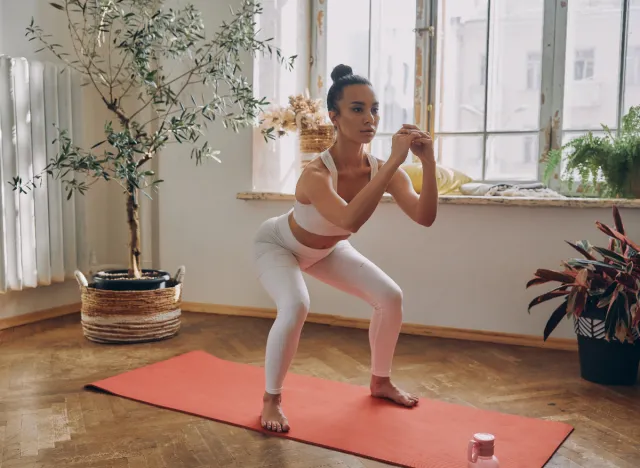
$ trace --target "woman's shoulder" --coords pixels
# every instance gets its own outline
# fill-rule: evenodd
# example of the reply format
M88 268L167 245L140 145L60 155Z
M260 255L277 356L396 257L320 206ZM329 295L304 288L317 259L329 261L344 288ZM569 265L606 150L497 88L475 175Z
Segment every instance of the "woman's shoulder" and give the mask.
M377 169L379 169L383 167L385 165L386 161L375 156L376 155L370 154L371 155L371 159L376 162L377 166Z
M309 183L313 184L320 179L327 181L331 178L331 173L319 156L306 164L300 175L297 185L298 188L305 188Z
M306 175L329 175L330 171L320 157L316 157L308 163L306 165L302 171L301 176Z

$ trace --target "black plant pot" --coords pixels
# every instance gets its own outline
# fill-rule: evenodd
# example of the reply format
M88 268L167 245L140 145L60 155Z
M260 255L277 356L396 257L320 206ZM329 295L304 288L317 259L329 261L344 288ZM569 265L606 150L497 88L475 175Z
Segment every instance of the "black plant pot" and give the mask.
M167 282L171 280L171 276L166 272L161 270L143 269L141 279L132 279L128 277L128 270L107 270L99 272L93 276L93 287L104 290L117 291L128 291L151 290L162 289L167 287Z
M638 379L640 360L640 338L633 343L623 342L613 339L609 341L605 340L604 318L605 314L600 309L587 308L579 319L575 320L575 330L577 334L581 378L594 383L606 385L635 385Z
M607 341L601 338L594 338L578 335L578 343L581 377L591 382L606 385L634 385L637 381L640 363L640 348L637 343L633 344L614 341Z

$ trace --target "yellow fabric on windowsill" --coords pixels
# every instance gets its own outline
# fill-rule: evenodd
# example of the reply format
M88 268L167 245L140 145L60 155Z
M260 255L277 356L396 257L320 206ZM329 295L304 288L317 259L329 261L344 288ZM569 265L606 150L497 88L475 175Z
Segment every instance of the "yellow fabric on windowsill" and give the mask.
M436 178L439 195L461 195L460 188L462 185L473 181L473 179L467 175L454 169L439 165L436 165ZM423 172L421 163L410 163L402 166L410 178L414 189L417 193L421 192L423 181Z

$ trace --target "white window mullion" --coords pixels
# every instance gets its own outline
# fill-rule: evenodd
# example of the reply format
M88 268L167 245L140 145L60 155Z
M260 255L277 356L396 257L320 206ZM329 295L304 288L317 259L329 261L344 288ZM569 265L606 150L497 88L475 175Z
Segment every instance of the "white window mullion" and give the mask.
M325 99L328 91L328 84L325 83L327 74L327 18L328 2L325 0L312 0L311 31L311 55L310 80L309 86L310 92L310 96L315 99Z
M385 65L381 60L381 52L383 49L384 34L382 34L384 18L384 0L369 0L368 4L369 12L369 23L367 57L367 78L372 81L375 88L383 84L377 82L381 70L386 69ZM381 135L380 131L377 135Z
M486 182L487 162L488 123L489 109L489 92L493 91L490 85L490 80L492 76L490 64L494 55L491 49L494 42L491 37L498 33L497 28L492 27L492 20L496 7L495 3L491 0L487 0L487 28L484 61L485 60L484 72L485 74L484 81L485 85L484 90L483 142L482 153L482 180Z
M437 21L437 0L416 0L416 28L415 61L414 113L415 125L428 131L433 135L435 130L435 97L437 42L435 32Z
M562 146L563 129L562 124L563 110L567 27L567 18L568 8L565 2L554 0L545 0L544 7L544 18L543 41L540 124L539 144L540 150L540 156L538 168L538 178L542 180L546 166L546 159L549 150L558 149ZM549 181L549 185L552 190L557 190L561 189L560 172L560 164L554 171Z
M374 67L374 56L372 52L378 49L376 42L380 39L378 34L375 33L380 30L382 21L382 16L381 12L382 8L382 0L369 0L369 24L368 47L367 53L368 61L367 75L371 80ZM379 66L382 64L376 64Z
M628 43L630 7L630 0L624 0L623 5L620 44L620 58L619 77L617 115L616 126L618 134L620 131L622 115L624 115L625 101L625 84Z

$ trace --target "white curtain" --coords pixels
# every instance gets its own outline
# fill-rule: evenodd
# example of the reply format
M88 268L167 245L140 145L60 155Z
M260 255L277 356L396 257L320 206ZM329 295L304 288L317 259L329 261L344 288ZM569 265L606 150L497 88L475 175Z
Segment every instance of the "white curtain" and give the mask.
M74 194L69 201L60 180L47 176L38 181L35 188L24 193L15 192L8 182L18 175L26 182L31 180L57 155L59 148L57 128L67 130L74 144L82 146L82 95L80 77L53 64L0 55L0 207L2 211L0 218L0 292L17 291L71 279L75 269L86 270L88 261L84 205L84 196Z

